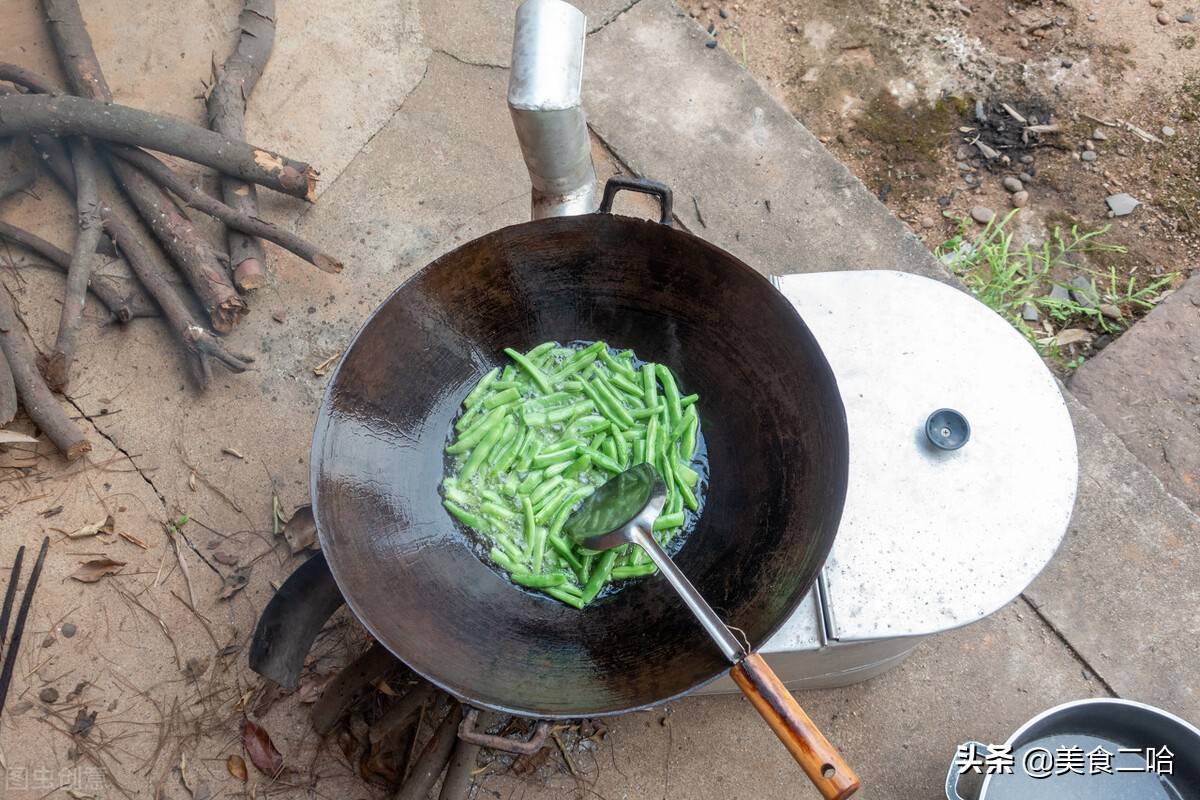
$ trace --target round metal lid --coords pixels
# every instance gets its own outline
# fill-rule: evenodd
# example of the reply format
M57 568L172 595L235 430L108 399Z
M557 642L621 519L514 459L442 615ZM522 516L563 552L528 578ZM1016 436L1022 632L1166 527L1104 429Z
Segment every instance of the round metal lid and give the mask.
M829 638L846 641L929 634L967 624L999 609L1020 593L1050 560L1065 534L1074 504L1078 467L1074 429L1056 381L1029 343L1001 317L962 291L930 279L890 270L787 275L777 281L817 338L835 374L846 409L850 449L849 485L841 525L820 583ZM970 437L957 450L934 447L926 433L926 420L941 409L954 409L969 421Z

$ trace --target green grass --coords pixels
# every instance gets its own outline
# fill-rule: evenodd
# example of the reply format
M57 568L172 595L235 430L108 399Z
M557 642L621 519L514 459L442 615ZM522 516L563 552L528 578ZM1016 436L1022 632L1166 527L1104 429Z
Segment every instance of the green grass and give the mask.
M1066 360L1055 335L1029 324L1021 316L1026 302L1039 309L1058 331L1070 328L1086 328L1094 332L1114 334L1124 330L1134 319L1153 307L1162 291L1175 281L1178 272L1141 282L1135 274L1123 279L1114 265L1103 271L1086 267L1087 255L1103 253L1125 254L1125 247L1104 241L1108 226L1084 233L1075 225L1068 232L1057 226L1045 243L1036 248L1027 243L1016 248L1009 224L1017 213L1016 209L1003 218L995 218L973 240L967 235L974 226L968 219L961 220L959 234L940 245L935 252L980 300L1010 322L1044 355L1069 370L1079 365L1083 356ZM1073 289L1054 276L1065 271L1090 278L1094 308L1070 298L1063 300L1048 297L1054 284ZM1113 319L1101 312L1101 305L1119 310L1119 319Z

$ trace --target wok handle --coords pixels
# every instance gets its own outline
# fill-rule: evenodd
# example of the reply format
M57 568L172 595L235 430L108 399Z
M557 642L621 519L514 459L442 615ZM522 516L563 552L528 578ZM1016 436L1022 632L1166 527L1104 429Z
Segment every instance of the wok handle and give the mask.
M730 674L736 684L770 726L826 800L843 800L856 792L860 785L859 778L806 714L796 700L759 654L751 653L733 667Z
M658 199L660 208L660 223L668 226L672 225L673 218L672 211L673 196L670 188L661 182L648 179L626 176L613 176L606 182L601 202L598 209L599 213L606 213L611 214L613 201L617 192L622 189L646 194Z

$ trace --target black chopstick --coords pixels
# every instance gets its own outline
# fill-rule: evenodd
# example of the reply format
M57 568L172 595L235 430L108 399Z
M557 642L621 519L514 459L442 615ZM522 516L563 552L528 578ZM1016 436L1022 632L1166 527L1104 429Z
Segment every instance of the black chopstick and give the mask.
M49 542L49 537L44 537L38 555L29 577L18 613L14 625L11 639L0 676L0 714L2 714L9 689L26 621L43 565ZM10 582L9 594L15 584L15 579ZM6 602L6 611L10 610L10 603Z

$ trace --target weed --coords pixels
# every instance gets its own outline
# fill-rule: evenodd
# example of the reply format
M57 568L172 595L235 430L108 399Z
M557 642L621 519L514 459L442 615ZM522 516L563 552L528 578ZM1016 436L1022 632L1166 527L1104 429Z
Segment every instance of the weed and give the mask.
M1079 265L1080 257L1126 253L1125 247L1102 241L1109 226L1083 233L1075 224L1066 232L1059 225L1039 248L1028 243L1016 248L1008 224L1018 212L1014 210L1002 219L994 218L972 242L967 235L973 223L961 219L959 233L934 251L951 270L960 277L975 296L1018 329L1040 352L1070 371L1082 363L1082 357L1063 358L1055 333L1033 328L1021 316L1027 303L1045 313L1059 330L1071 327L1086 327L1109 334L1122 332L1134 316L1140 316L1153 307L1162 292L1179 276L1175 272L1141 284L1134 275L1123 281L1112 264L1103 272ZM1082 290L1057 280L1053 274L1060 267L1090 276L1090 290ZM1055 284L1066 290L1058 299L1047 294ZM1085 303L1076 299L1082 293Z

